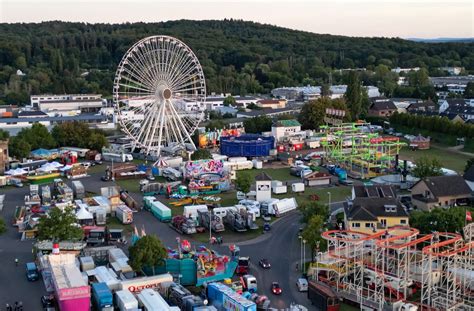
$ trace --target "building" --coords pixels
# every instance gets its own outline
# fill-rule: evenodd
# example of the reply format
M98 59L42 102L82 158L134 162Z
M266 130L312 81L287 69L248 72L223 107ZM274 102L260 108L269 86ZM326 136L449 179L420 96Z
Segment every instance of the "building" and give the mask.
M451 75L453 76L457 76L465 69L462 67L440 67L439 69L447 72Z
M304 176L304 181L305 185L310 187L313 186L327 186L331 184L331 180L332 176L329 174L316 171Z
M467 104L466 100L462 99L446 99L442 100L439 100L438 102L439 108L439 112L440 114L446 111L448 108L453 107L463 107L467 105L470 105L470 100Z
M205 107L206 110L215 110L219 108L220 107L224 107L224 101L226 97L231 96L230 94L221 94L219 95L213 95L206 98ZM252 96L234 96L235 102L236 100L236 105L234 106L239 107L246 108L249 104L253 103L255 104L259 99L259 98Z
M321 86L311 86L307 86L297 87L284 87L273 89L271 92L272 96L279 98L283 98L288 100L303 101L305 102L319 98L321 95ZM330 95L331 99L343 97L347 89L347 85L331 85L330 88ZM381 96L378 88L374 86L366 86L369 98Z
M437 88L447 88L447 91L452 93L463 94L466 87L469 82L474 82L474 75L467 76L458 76L436 77L430 77L431 84Z
M28 113L26 114L28 115L9 118L0 118L0 128L1 128L9 132L11 136L16 135L22 128L30 128L35 123L39 123L45 126L50 130L56 125L58 124L75 121L87 123L90 128L107 129L114 129L115 125L110 117L99 114L83 114L72 116L53 116L43 115L33 116Z
M429 100L424 100L426 101L419 101L414 103L410 103L406 110L410 113L411 113L430 112L438 112L437 106L433 101Z
M397 111L397 107L395 105L392 101L379 101L372 103L372 104L369 109L368 113L370 116L383 117L388 117L390 116Z
M404 206L396 198L388 197L356 197L355 199L344 204L344 214L345 228L348 230L352 230L367 233L372 233L381 231L394 226L409 226L409 216Z
M420 67L404 68L397 67L392 69L391 68L391 72L394 72L398 74L403 73L408 73L412 71L414 71L415 72L420 70Z
M413 206L419 209L430 211L436 207L449 207L466 204L471 199L471 190L465 180L460 175L452 175L448 176L441 176L429 177L416 183L412 188L412 200Z
M260 202L270 200L271 198L271 183L272 179L269 175L264 172L262 172L262 173L256 176L255 179L256 183L255 187L256 193L256 201Z
M72 112L98 112L103 107L104 101L101 94L74 94L54 95L49 94L45 95L32 95L30 98L31 106L36 109L40 110L47 113L60 114L69 114Z
M266 109L270 108L271 109L281 109L286 107L287 101L286 99L261 99L263 100L258 100L256 104L259 107Z
M451 105L442 113L449 115L456 115L463 119L465 122L474 119L474 107L466 104L462 105Z
M280 141L285 137L293 136L297 133L301 132L301 125L297 120L293 119L291 120L279 120L275 122L272 126L272 135L275 139L276 143Z
M263 115L265 115L271 118L278 117L276 116L291 114L295 115L299 113L301 109L302 108L294 107L287 107L289 108L273 109L268 109L254 110L243 112L237 112L237 118L251 118Z
M9 165L9 161L8 144L9 140L7 139L5 140L0 140L0 175L4 175L5 171L8 169Z

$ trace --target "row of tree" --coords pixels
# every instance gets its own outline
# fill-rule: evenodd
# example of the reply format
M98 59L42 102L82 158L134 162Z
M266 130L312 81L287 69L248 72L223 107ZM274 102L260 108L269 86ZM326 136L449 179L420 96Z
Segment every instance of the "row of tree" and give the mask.
M415 211L411 212L409 221L411 226L418 229L423 234L435 232L461 232L465 224L466 214L466 210L473 210L463 207L453 207L448 209L440 208L434 208L431 212L421 211Z
M390 118L390 122L395 125L400 125L412 128L420 129L438 133L453 135L458 137L473 138L474 136L474 126L469 124L465 124L458 122L454 122L450 121L447 117L433 116L427 116L404 113L394 113Z
M91 129L85 123L77 122L67 122L55 126L50 133L46 127L39 123L33 124L31 128L24 128L15 136L9 139L9 155L19 159L28 157L32 150L43 148L49 149L52 148L70 146L82 148L87 148L100 151L103 147L109 145L105 135L101 130ZM8 132L0 129L0 140L2 136L5 139L9 137Z
M9 104L27 104L29 94L50 93L100 93L106 96L111 94L116 67L129 47L143 37L158 34L175 36L190 46L197 55L205 73L208 91L241 94L252 94L266 92L276 87L300 85L345 84L351 79L347 71L335 69L366 68L360 75L364 85L378 85L387 96L414 95L422 90L425 73L432 75L445 75L438 67L447 66L462 66L468 74L474 70L474 43L423 43L393 38L357 38L316 34L237 20L211 21L192 21L182 20L159 23L140 23L115 25L54 22L34 24L0 24L0 101ZM421 67L427 69L419 74L422 79L409 77L410 88L397 86L398 74L389 70L396 67ZM18 69L25 74L16 74Z

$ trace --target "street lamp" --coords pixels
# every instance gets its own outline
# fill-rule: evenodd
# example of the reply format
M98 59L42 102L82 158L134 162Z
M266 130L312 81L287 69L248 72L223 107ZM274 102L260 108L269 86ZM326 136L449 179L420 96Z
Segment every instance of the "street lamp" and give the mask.
M331 192L327 192L328 196L328 205L330 211L331 208Z
M212 212L212 208L209 212L209 243L212 243L212 233L211 226Z
M300 241L300 270L302 266L302 254L303 250L302 243L303 239L301 235L298 236L298 237Z
M305 247L306 241L304 238L302 242L303 242L303 265L305 265ZM302 271L305 272L305 269L303 267L305 266L302 266Z

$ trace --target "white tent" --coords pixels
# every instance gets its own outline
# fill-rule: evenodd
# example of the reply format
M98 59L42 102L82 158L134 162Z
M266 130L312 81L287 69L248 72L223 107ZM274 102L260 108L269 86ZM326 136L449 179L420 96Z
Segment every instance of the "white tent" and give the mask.
M69 170L74 166L70 165L65 165L64 167L60 168L60 171L65 171Z
M27 171L21 168L16 168L18 169L11 169L5 172L6 175L10 175L14 176L23 175L28 173Z
M38 167L38 171L43 172L49 172L57 170L57 168L49 163L47 163L43 165L39 168Z
M76 218L79 220L84 220L93 219L93 214L88 211L84 208L80 208L78 212L76 212Z
M58 168L63 166L63 165L56 161L51 162L50 163L49 162L50 166Z

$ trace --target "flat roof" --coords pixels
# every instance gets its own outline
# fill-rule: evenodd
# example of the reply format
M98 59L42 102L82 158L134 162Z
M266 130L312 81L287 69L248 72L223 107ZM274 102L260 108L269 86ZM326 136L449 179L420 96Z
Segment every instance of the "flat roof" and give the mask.
M23 122L44 122L51 121L49 122L72 121L90 121L94 120L101 121L107 120L107 117L103 115L98 115L82 114L75 116L62 116L52 117L48 116L42 117L17 118L0 118L0 123L6 124L4 123Z

